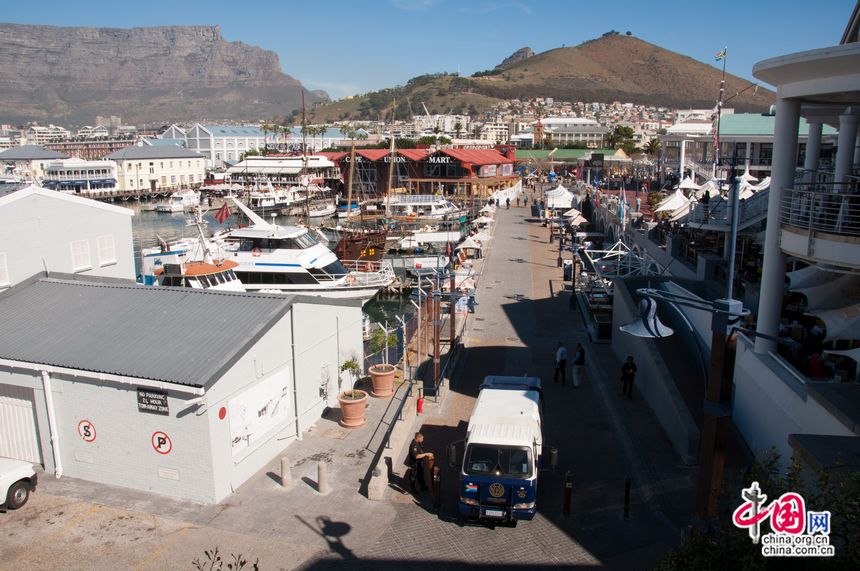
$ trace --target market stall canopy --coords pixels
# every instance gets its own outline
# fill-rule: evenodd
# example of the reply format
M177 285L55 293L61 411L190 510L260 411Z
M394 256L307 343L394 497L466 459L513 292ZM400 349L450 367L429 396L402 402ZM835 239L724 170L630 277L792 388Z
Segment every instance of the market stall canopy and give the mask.
M564 212L562 216L571 218L582 215L581 214L581 212L574 208L572 208Z
M586 220L582 215L577 215L577 216L567 221L572 226L576 227L588 222L587 218Z
M456 250L465 249L475 249L482 250L483 246L479 243L472 237L467 237L463 242L456 246Z
M546 207L552 209L557 209L562 208L569 209L573 204L575 196L572 192L568 191L563 185L559 185L559 186L545 193Z
M786 273L786 275L789 279L790 290L818 285L832 281L840 277L842 274L831 271L827 268L819 265L812 265Z
M481 208L479 212L484 213L494 213L496 209L495 207L488 205L486 205L482 208Z
M806 298L808 311L838 309L857 302L856 292L860 290L860 275L846 274L825 284L802 288L792 288L790 292L801 294Z
M697 199L702 197L706 192L710 198L713 198L720 195L720 182L715 179L711 179L701 185L695 195Z
M695 190L699 190L700 186L695 184L695 182L691 178L687 177L681 181L678 187L680 189Z
M480 242L484 242L488 241L492 239L492 236L483 231L471 237L475 240Z
M751 175L749 171L745 171L740 177L743 181L750 182L758 181L759 180L756 176Z
M689 203L690 199L687 198L679 188L673 194L661 201L655 211L656 212L674 212L679 209L686 207Z
M472 221L473 226L474 225L487 224L494 222L495 221L491 218L485 216L481 216Z

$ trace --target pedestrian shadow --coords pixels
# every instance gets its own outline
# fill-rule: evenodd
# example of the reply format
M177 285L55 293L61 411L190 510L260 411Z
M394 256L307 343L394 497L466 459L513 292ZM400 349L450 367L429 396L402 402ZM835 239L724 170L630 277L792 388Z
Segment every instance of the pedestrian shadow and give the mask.
M357 558L353 552L343 542L343 537L347 535L351 530L351 526L346 522L334 521L327 516L321 516L317 517L315 522L316 526L310 524L301 517L297 515L295 517L306 526L321 537L326 540L330 551L339 555L345 560L356 560Z

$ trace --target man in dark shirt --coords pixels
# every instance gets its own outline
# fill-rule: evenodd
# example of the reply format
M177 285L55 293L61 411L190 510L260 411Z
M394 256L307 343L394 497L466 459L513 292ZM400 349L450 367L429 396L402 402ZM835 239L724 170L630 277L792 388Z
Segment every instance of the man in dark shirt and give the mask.
M410 487L413 493L418 493L416 482L421 485L421 490L427 490L429 489L426 483L424 472L425 472L424 459L433 459L433 454L429 452L425 452L423 444L424 438L423 433L417 432L409 448L409 472Z
M635 375L637 369L632 356L628 356L625 363L622 366L621 370L622 394L627 395L629 399L632 399L632 392Z

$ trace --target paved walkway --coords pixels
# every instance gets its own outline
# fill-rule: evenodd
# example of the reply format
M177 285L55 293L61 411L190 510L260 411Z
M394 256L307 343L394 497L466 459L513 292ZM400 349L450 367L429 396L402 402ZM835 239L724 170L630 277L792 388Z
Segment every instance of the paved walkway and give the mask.
M489 373L542 376L548 389L544 439L560 448L559 469L541 480L537 520L512 527L465 526L456 516L456 475L444 465L443 508L439 515L429 509L429 496L402 495L394 484L385 501L372 502L362 494L372 461L397 402L370 399L368 426L349 432L336 425L337 412L321 420L287 451L295 484L289 490L280 487L277 459L219 505L210 506L76 480L45 478L26 509L0 516L0 569L22 569L77 568L185 569L208 548L260 558L261 569L324 568L457 568L465 564L539 566L596 565L624 569L648 568L678 538L692 499L693 469L681 465L643 400L621 400L617 381L620 364L607 345L589 345L578 312L569 309L569 295L556 264L556 244L548 244L548 230L527 219L527 209L498 210L495 236L480 279L477 310L471 321L449 394L439 404L430 403L415 423L426 433L429 446L442 459L445 444L463 437L480 380ZM572 356L577 340L587 345L588 377L580 389L551 383L555 343L563 340ZM574 475L572 516L562 515L563 475L567 470ZM317 493L317 463L326 464L333 492L327 495ZM624 482L629 475L633 483L631 521L622 519ZM402 474L403 465L394 465L395 473Z

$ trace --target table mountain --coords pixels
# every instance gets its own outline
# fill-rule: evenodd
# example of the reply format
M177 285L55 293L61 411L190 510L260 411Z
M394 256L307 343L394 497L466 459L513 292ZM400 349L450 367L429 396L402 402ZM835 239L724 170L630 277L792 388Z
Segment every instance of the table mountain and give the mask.
M74 126L93 123L96 116L120 115L127 124L161 124L179 120L257 120L285 114L301 106L301 91L304 90L307 107L328 97L305 89L299 81L282 72L277 54L239 42L224 41L219 26L176 26L123 29L0 24L0 122L15 123L31 120Z
M510 56L504 59L500 64L496 66L497 69L512 64L516 63L534 56L534 51L529 47L523 47L516 51Z

